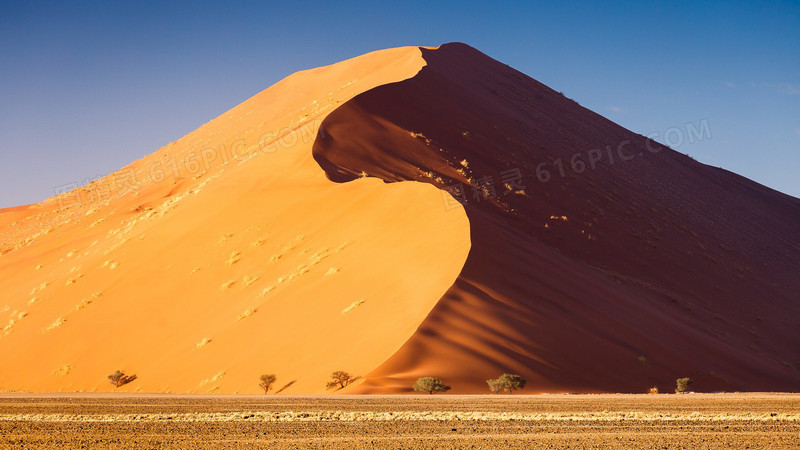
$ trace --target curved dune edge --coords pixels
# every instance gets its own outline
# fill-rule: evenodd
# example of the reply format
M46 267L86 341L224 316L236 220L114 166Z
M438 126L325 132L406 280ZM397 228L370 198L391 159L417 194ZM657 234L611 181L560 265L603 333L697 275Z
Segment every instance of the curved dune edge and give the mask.
M470 248L469 225L463 209L444 210L442 192L424 183L385 184L373 178L343 185L329 182L311 156L322 119L354 96L373 87L410 78L425 64L416 46L375 52L333 65L296 73L155 153L85 187L35 205L0 211L0 358L10 370L0 372L0 391L112 391L105 377L118 368L138 378L116 392L259 393L258 375L273 372L279 377L272 392L308 395L329 392L323 387L334 369L362 376L378 366L402 346L458 276Z
M794 349L800 348L800 338L787 312L800 310L796 296L800 282L792 270L800 265L800 244L791 237L800 235L800 201L719 169L705 166L608 121L532 79L463 44L447 44L435 49L422 49L427 65L412 78L372 89L353 98L325 119L326 136L316 141L313 155L332 180L345 183L365 174L391 182L411 180L429 183L443 190L458 184L466 190L472 243L469 257L459 277L406 344L358 386L357 393L405 393L419 376L437 376L453 387L453 393L487 393L485 381L507 371L526 377L530 392L645 392L654 385L669 393L677 376L692 376L697 390L793 390L800 381L800 362ZM604 158L587 170L587 151L623 145L625 160ZM585 169L572 169L568 164L577 153ZM522 177L511 186L503 186L515 170ZM558 158L566 172L559 177ZM544 165L548 178L536 170Z

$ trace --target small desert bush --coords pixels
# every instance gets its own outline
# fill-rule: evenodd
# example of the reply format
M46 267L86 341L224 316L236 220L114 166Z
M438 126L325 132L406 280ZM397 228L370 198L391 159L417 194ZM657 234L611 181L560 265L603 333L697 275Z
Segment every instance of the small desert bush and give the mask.
M676 386L675 393L685 393L690 385L693 384L693 380L687 377L683 378L678 378L676 381Z
M519 375L514 374L504 373L497 378L488 380L487 381L489 388L492 393L506 392L510 394L515 390L524 388L526 384L526 380L522 379Z
M659 390L657 386L654 386L650 388L648 392L650 394L659 394Z
M269 391L276 380L276 374L261 374L260 379L259 386L263 389L265 395Z
M343 371L336 371L331 374L331 381L326 384L326 388L330 389L335 388L341 389L358 379L347 372Z
M435 392L442 392L450 390L450 386L444 384L440 379L433 377L423 377L418 379L416 383L412 386L413 390L417 392L427 392L432 395Z
M117 388L133 381L138 377L135 374L131 375L127 375L123 372L119 370L115 371L115 372L108 376L109 381Z

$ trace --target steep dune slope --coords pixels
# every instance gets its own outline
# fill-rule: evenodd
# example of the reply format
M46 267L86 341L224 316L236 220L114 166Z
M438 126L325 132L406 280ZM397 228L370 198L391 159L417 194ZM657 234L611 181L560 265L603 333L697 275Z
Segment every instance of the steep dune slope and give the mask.
M462 273L412 337L359 387L359 392L403 392L418 376L435 375L445 379L458 392L486 392L485 380L509 370L527 377L532 391L644 391L655 384L668 391L678 376L692 376L697 389L796 390L800 383L800 335L796 325L800 310L800 201L723 170L706 166L612 123L532 79L462 44L447 44L436 50L422 50L427 65L413 78L371 89L339 107L322 122L326 133L314 144L314 157L332 180L345 183L364 173L390 182L414 179L463 195L471 229L472 247ZM443 196L442 210L453 207Z
M40 204L0 211L0 361L0 390L61 391L112 390L105 377L118 368L139 377L121 391L257 393L260 373L276 373L284 393L321 393L330 372L343 369L360 376L377 367L405 343L460 272L469 249L469 225L464 211L442 211L440 191L426 183L387 184L372 178L342 185L329 182L310 151L322 119L338 106L372 87L412 77L425 64L417 47L408 47L377 52L289 77L173 143L111 175Z

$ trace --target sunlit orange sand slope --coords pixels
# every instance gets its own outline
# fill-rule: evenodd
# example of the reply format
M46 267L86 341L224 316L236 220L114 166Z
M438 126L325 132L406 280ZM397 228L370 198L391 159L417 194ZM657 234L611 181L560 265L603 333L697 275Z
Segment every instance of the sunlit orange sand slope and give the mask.
M322 393L329 372L343 369L363 378L340 392L405 392L419 376L439 376L458 393L486 392L485 380L508 370L527 377L530 391L643 391L656 384L667 391L678 376L691 376L698 390L796 390L800 383L800 276L800 201L723 170L706 166L622 128L530 78L460 43L434 49L410 47L377 52L289 77L176 142L102 180L37 205L0 211L0 361L0 389L44 391L112 390L105 377L118 368L139 377L120 391L256 393L259 374L276 373L282 394Z
M328 375L339 368L363 376L399 350L458 276L469 250L469 224L464 211L445 211L441 192L429 183L386 184L372 177L346 184L331 183L311 156L321 119L353 96L376 86L412 77L425 63L418 48L411 47L377 52L333 65L292 75L178 141L84 189L26 208L4 211L1 218L0 293L0 389L44 391L113 390L106 376L118 368L139 378L121 390L186 392L257 393L260 373L277 373L277 389L293 381L284 393L323 393ZM133 173L142 186L130 185Z

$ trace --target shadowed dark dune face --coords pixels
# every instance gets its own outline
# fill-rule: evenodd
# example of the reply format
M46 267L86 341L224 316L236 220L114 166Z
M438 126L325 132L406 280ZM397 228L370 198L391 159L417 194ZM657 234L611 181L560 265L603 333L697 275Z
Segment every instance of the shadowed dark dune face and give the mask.
M418 376L435 375L449 382L458 393L486 392L485 380L508 370L526 377L531 391L602 391L643 392L655 385L668 392L680 376L693 377L696 390L796 390L800 383L800 334L796 326L800 313L800 201L729 172L706 166L621 127L530 78L463 44L447 44L435 50L422 49L427 65L412 79L375 88L342 105L323 121L324 136L314 143L314 157L332 181L347 182L365 174L390 182L414 180L464 194L462 200L470 221L472 248L461 275L406 344L397 353L367 377L362 392L398 392L407 390ZM442 208L454 207L453 198L443 192Z

